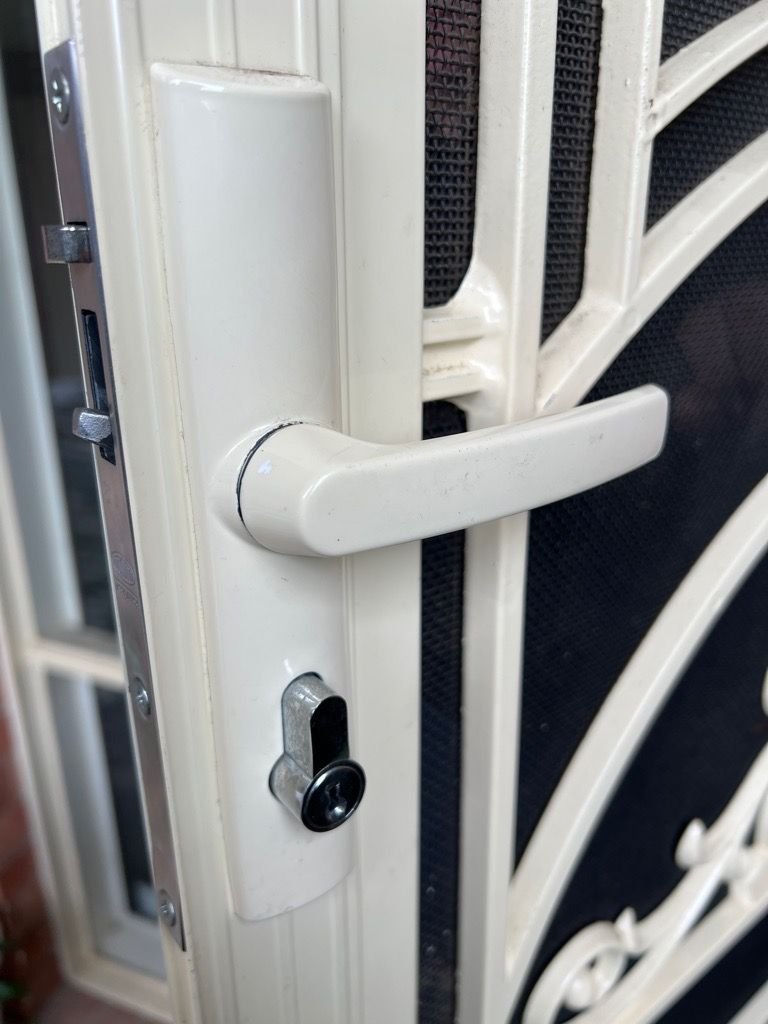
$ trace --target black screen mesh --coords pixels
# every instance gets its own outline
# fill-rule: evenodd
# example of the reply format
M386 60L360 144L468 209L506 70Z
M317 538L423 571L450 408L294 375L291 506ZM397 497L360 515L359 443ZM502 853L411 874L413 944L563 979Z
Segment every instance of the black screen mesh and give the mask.
M593 838L560 905L533 972L534 979L574 933L598 920L614 920L625 907L633 906L641 919L659 905L683 876L673 856L684 825L697 816L710 826L730 801L755 758L768 741L768 722L760 698L768 660L765 638L768 619L768 560L764 560L740 590L690 665L630 767ZM684 1002L708 1008L689 1017L672 1010L668 1022L723 1024L768 975L768 957L764 946L761 963L752 958L749 972L739 960L722 967L719 977L723 989L710 1005L693 992Z
M749 143L768 129L768 50L763 50L718 83L682 113L661 132L654 142L649 191L647 226L651 226L679 201Z
M574 306L581 293L586 235L602 15L602 0L560 0L558 7L548 205L547 237L542 316L542 339L546 338Z
M531 518L522 712L517 849L519 855L579 741L620 671L671 594L720 527L768 470L768 208L763 207L741 226L694 272L630 343L595 388L589 399L604 397L650 381L665 386L671 395L671 423L665 450L656 462L605 486L534 512Z
M456 292L466 273L472 254L475 207L480 48L480 0L426 0L425 240L424 305L430 307L445 304Z
M661 51L663 61L720 23L752 4L755 0L666 0L664 7L663 30Z
M457 915L460 789L464 533L460 532L426 540L422 545L422 657L420 915L420 951L419 1024L451 1024L455 1015L456 936ZM424 406L424 438L432 438L466 431L465 415L449 402L431 402Z

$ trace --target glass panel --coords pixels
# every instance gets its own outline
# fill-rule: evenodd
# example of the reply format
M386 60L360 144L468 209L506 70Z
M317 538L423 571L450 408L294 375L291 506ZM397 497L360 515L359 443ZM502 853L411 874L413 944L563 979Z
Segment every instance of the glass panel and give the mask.
M150 975L162 976L163 963L140 792L125 695L93 681L52 675L48 682L64 778L96 949L102 954Z
M60 221L32 0L13 0L3 6L2 57L7 100L8 128L0 170L7 217L0 256L0 303L5 313L0 324L0 409L39 624L43 632L57 634L86 625L113 632L114 621L91 449L71 436L71 411L83 402L78 346L66 267L44 264L39 226Z

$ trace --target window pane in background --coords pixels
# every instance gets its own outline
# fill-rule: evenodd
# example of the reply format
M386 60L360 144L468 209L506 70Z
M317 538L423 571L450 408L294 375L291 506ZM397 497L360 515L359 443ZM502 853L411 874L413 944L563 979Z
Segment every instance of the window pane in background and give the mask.
M144 827L139 784L125 697L124 693L96 686L95 691L114 810L127 896L131 910L151 920L157 918L156 903L149 862L147 838Z
M0 252L0 302L4 310L0 331L0 407L40 630L56 634L85 625L114 633L114 621L91 447L71 435L71 411L83 402L78 344L67 267L43 263L40 225L60 222L57 193L32 0L10 0L0 6L0 47L7 104L7 124L0 125L4 138L1 187L8 223Z
M48 683L63 773L91 926L97 952L145 973L162 977L163 961L149 861L147 839L140 799L138 774L124 693L86 679L51 675Z

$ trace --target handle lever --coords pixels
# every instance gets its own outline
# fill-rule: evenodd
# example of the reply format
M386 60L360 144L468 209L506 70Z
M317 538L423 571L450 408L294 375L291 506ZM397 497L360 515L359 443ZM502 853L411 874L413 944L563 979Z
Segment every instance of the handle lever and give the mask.
M238 510L252 539L279 553L328 556L343 555L451 532L551 503L616 478L654 459L664 447L669 399L663 388L648 385L559 414L437 439L390 445L364 442L323 427L300 423L279 425L264 433L247 458L238 481Z

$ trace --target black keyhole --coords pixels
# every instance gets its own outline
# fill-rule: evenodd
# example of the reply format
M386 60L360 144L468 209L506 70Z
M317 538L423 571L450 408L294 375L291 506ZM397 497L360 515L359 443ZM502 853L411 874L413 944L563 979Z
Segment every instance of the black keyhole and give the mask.
M362 799L365 787L365 775L360 765L353 761L339 761L330 765L315 776L305 795L302 808L302 820L305 826L313 831L328 831L340 825L350 817Z

